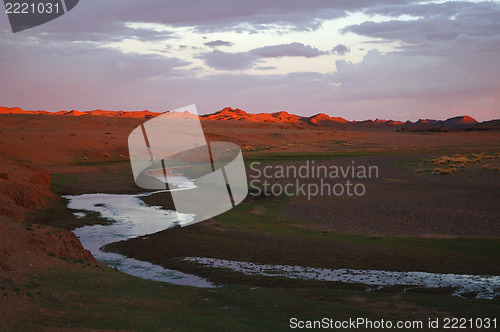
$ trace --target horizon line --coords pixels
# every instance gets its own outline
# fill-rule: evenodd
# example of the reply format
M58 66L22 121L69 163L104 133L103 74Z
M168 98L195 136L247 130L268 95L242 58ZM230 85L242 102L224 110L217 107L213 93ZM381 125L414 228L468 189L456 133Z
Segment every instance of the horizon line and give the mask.
M217 113L229 109L233 111L239 110L244 112L249 115L270 115L284 113L301 118L310 119L320 115L326 115L330 118L343 119L350 123L369 121L384 121L388 122L390 121L406 123L408 122L415 123L415 122L428 120L435 121L446 121L451 119L463 117L463 118L468 117L480 123L485 122L500 120L500 118L493 118L488 120L480 121L477 120L473 117L467 114L457 115L445 119L425 118L420 118L414 121L408 119L404 120L400 120L391 118L384 119L380 118L357 120L348 120L342 116L332 115L324 112L320 112L313 115L307 116L290 113L286 110L282 110L274 112L264 112L256 113L248 112L239 108L235 108L227 106L219 110L211 113L198 114L198 116L203 117L216 114ZM169 112L173 112L176 110L156 111L151 111L147 109L141 110L104 110L99 108L91 110L76 110L74 109L70 110L64 109L57 111L48 111L40 109L38 110L29 110L16 106L12 107L4 106L0 106L0 114L24 114L21 112L40 114L46 113L51 114L65 112L65 114L73 112L86 113L96 112L98 111L112 113L136 113L147 112L155 114L164 114ZM18 113L15 112L11 113L5 111L12 110L17 110L23 111ZM183 107L176 109L178 110L183 108Z

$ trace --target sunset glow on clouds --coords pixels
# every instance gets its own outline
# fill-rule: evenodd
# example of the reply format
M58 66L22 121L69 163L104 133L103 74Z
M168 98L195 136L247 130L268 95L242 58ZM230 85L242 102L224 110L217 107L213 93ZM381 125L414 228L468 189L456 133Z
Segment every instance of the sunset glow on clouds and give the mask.
M212 113L226 106L237 107L253 113L285 110L300 115L312 115L321 112L350 119L385 118L400 120L427 118L443 119L457 115L468 114L480 120L500 118L500 1L366 1L332 0L221 1L105 0L85 0L69 13L47 24L15 34L11 33L6 14L0 20L0 44L1 106L57 111L63 109L153 110L162 111L196 103L200 113Z

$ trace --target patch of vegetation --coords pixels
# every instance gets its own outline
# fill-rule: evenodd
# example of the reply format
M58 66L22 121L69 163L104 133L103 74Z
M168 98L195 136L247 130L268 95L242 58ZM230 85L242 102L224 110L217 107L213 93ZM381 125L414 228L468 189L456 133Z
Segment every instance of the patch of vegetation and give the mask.
M54 174L51 175L51 190L55 193L61 195L76 195L94 193L135 193L141 190L136 186L129 163L122 161L119 163L96 165L90 170L86 167L82 167L81 171L79 166L73 166L77 168L72 173Z
M397 294L389 292L369 292L353 289L312 288L304 287L264 287L232 286L209 289L193 288L143 280L126 275L108 268L83 267L75 271L62 269L45 273L40 278L38 289L43 289L43 294L33 294L32 304L44 310L34 310L22 320L4 324L4 328L26 329L35 327L85 329L119 329L135 331L162 331L166 330L183 331L201 330L206 331L289 331L289 318L294 317L303 320L318 320L324 317L330 317L341 320L357 317L365 317L375 320L421 319L426 321L430 317L463 316L477 315L483 317L494 317L498 312L498 301L485 301L432 294Z
M419 173L428 173L434 175L444 175L471 170L471 169L477 171L481 169L499 171L500 167L494 166L487 162L500 158L500 153L489 152L470 152L466 153L457 153L453 155L445 155L424 159L415 158L403 160L399 160L395 162L395 167L414 168Z
M71 230L88 225L94 225L98 224L103 225L110 225L113 221L101 217L101 216L98 212L88 211L79 211L70 209L67 207L68 201L66 198L60 197L53 201L47 201L45 209L36 211L27 216L27 221L34 224L50 226L67 230ZM79 218L73 214L76 212L85 212L85 218Z
M259 161L268 163L275 162L273 163L279 162L313 160L325 160L343 158L351 158L365 156L374 156L395 155L400 154L403 152L395 151L345 151L341 152L290 152L268 153L246 153L244 156L245 164L255 161Z
M139 197L144 203L150 206L159 206L163 209L168 210L175 210L175 206L173 202L172 197L170 192L162 192L164 193L159 193L148 196Z

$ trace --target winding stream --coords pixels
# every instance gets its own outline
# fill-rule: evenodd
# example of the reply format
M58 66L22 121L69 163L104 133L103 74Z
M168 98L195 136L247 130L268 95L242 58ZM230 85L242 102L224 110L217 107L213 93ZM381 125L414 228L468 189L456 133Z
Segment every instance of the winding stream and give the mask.
M134 195L100 194L89 194L74 196L65 196L69 201L68 208L79 211L74 214L79 217L85 217L87 211L92 211L100 213L102 217L115 222L106 226L101 225L85 226L74 230L82 245L92 253L97 260L126 273L142 278L147 279L197 287L215 287L211 282L196 276L166 269L160 266L130 258L116 253L105 252L101 248L107 244L135 237L158 232L189 222L193 216L162 209L158 207L147 205L139 198L163 191ZM181 259L203 265L209 268L226 268L247 274L256 274L266 276L281 276L285 277L351 283L361 283L370 286L381 287L395 285L403 285L409 288L420 287L452 287L456 289L455 295L459 295L466 293L476 293L478 298L491 299L500 295L500 276L487 276L429 273L425 272L398 272L369 270L339 269L335 270L284 265L270 265L197 257L186 257Z
M192 216L180 214L174 211L164 210L159 207L147 206L140 198L159 192L145 194L131 195L101 194L89 194L74 196L64 196L70 201L68 207L79 211L74 214L80 218L85 216L85 211L91 211L100 213L102 217L114 221L114 223L107 225L84 226L73 231L80 240L83 246L90 251L97 260L128 274L151 280L168 282L176 284L200 287L214 287L213 284L204 279L177 271L169 270L157 265L127 257L117 253L104 252L101 248L107 244L161 231L180 225L191 220Z
M342 282L345 283L359 283L380 288L384 286L402 285L407 287L406 290L419 287L437 288L444 287L450 287L456 289L453 295L461 296L461 294L475 292L477 298L490 299L500 295L500 276L486 276L451 274L430 273L424 272L397 272L373 270L343 269L333 269L318 268L284 265L277 265L259 264L237 261L198 257L185 257L183 260L200 264L208 267L217 268L224 268L250 275L258 275L275 277L279 276L297 279L301 279Z

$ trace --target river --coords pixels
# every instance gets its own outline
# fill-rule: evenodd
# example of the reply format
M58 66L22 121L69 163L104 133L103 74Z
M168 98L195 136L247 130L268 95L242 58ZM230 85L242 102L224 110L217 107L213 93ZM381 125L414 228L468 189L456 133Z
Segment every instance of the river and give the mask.
M98 212L103 217L114 222L108 225L85 226L74 230L82 245L92 253L97 260L124 272L141 278L197 287L216 287L211 282L196 276L166 269L160 266L130 258L119 254L102 251L102 247L110 243L154 233L187 223L192 219L191 215L183 214L153 206L146 205L140 198L158 192L132 195L104 194L88 194L73 196L65 196L69 201L68 207L78 211L74 214L83 219L88 211ZM203 265L209 268L226 268L247 274L256 274L266 276L273 276L366 284L369 288L396 285L402 285L408 288L423 287L451 287L456 289L455 295L474 292L478 298L490 299L500 295L500 276L485 276L420 272L398 272L371 270L339 269L336 270L284 265L271 265L198 257L186 257L181 259Z

